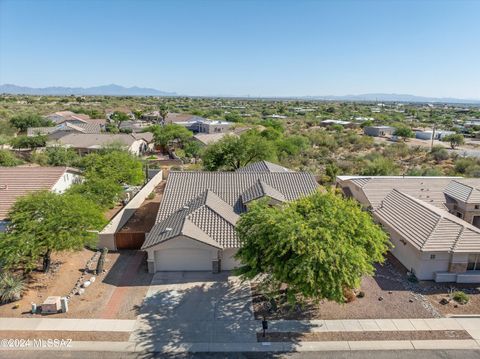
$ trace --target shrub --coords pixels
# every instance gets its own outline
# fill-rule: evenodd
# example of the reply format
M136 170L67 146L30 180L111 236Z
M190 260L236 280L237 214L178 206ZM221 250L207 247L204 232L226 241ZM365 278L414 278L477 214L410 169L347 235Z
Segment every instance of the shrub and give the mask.
M14 155L14 154L7 150L0 150L0 166L7 167L13 167L18 165L22 163L23 162Z
M461 304L467 304L469 301L469 297L465 292L461 291L456 291L452 293L452 299L458 303Z
M20 299L25 288L25 281L21 278L5 271L0 277L0 303L8 303L14 301L20 300Z

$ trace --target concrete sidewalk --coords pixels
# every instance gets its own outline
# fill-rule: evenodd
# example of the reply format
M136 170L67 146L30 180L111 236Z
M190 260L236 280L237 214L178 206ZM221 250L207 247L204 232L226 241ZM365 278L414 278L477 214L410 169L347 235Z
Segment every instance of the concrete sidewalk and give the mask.
M95 319L76 319L54 318L0 318L0 331L66 331L95 331L126 332L132 332L135 326L136 320Z

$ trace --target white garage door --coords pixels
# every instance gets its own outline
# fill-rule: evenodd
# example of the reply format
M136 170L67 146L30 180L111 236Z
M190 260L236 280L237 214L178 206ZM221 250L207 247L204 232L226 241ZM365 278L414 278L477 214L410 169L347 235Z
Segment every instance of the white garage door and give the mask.
M173 249L166 249L155 251L156 271L211 271L212 269L211 251L199 249L186 249L188 248L177 249L171 248Z

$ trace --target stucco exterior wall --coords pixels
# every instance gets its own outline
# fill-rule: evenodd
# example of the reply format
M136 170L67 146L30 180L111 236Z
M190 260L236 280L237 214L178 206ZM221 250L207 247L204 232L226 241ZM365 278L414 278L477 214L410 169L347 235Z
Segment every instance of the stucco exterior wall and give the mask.
M83 180L81 176L77 174L72 172L66 171L59 179L52 188L52 192L59 193L63 193L74 184L79 183Z
M420 280L435 280L435 272L440 271L448 271L450 259L450 254L443 252L421 252L407 241L401 241L401 236L396 233L393 229L385 227L390 234L390 239L394 247L391 250L392 254L409 270L413 270L416 276Z
M236 268L240 267L241 263L236 259L232 257L237 253L238 249L236 248L226 248L228 249L224 249L221 253L221 269L224 270L232 270Z

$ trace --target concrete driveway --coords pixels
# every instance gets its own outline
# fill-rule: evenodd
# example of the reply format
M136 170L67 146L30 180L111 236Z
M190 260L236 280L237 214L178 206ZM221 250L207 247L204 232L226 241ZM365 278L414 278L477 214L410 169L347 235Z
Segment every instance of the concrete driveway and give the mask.
M249 283L243 283L236 277L231 276L227 273L214 274L206 272L158 272L154 277L141 309L141 313L138 317L136 329L129 340L142 344L148 350L163 350L176 347L181 343L239 343L256 342L256 331L258 324L254 319L250 288Z

